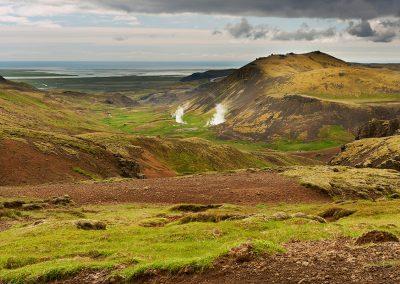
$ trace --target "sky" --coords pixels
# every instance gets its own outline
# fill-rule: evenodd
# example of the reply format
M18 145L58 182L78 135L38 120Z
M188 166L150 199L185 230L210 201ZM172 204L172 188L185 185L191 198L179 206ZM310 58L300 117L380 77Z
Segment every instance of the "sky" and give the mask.
M0 0L0 61L24 60L35 61L57 60L62 61L247 61L274 53L282 54L292 52L300 53L320 50L349 61L366 62L400 62L400 0L140 0Z

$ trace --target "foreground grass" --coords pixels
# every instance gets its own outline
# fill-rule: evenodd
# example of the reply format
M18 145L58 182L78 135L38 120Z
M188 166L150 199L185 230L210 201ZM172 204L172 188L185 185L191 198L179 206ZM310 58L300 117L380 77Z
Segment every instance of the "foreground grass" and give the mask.
M220 208L207 210L207 214L232 214L245 217L244 219L223 221L218 223L206 222L191 222L183 224L179 221L168 221L173 216L193 213L175 212L164 206L137 204L56 208L37 211L23 211L17 214L7 214L0 218L2 222L10 223L12 227L0 233L0 281L19 283L47 281L69 277L84 269L105 270L112 274L131 279L151 269L157 269L175 271L188 266L200 269L210 266L214 259L228 252L231 248L248 241L253 242L260 252L265 251L271 253L282 251L282 244L292 240L314 240L334 238L342 236L356 237L370 229L384 229L400 235L400 213L398 209L400 201L360 201L341 205L323 204L301 205L258 205L253 207L225 205ZM295 218L284 221L276 221L268 218L277 212L295 213L300 212L315 215L332 206L357 210L356 214L333 223L322 224L315 221ZM76 228L74 222L81 219L99 220L107 224L107 231L84 231ZM36 220L43 220L41 224L33 225Z

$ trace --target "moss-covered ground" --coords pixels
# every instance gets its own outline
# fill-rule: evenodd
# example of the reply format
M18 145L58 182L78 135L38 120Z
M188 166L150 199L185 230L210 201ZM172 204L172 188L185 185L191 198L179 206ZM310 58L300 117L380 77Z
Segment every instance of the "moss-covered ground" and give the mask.
M219 208L206 210L207 214L216 216L229 214L238 217L219 222L179 222L181 217L200 213L173 211L167 206L145 204L95 205L50 208L34 211L23 211L16 209L0 209L0 222L12 227L0 232L0 281L19 283L45 281L68 278L84 269L103 270L109 274L131 279L150 269L158 269L175 271L188 266L200 269L210 266L215 259L242 243L252 241L260 251L275 253L283 250L282 244L294 240L316 240L337 238L343 236L356 237L369 230L376 229L385 230L400 235L400 223L399 200L381 200L376 202L368 201L357 201L340 204L306 204L288 205L284 204L249 206L239 206L226 204ZM352 215L334 222L322 223L308 219L293 218L280 221L270 217L279 212L293 214L299 212L311 215L317 215L331 207L338 207L357 211ZM83 219L97 220L107 224L106 230L79 230L73 222Z

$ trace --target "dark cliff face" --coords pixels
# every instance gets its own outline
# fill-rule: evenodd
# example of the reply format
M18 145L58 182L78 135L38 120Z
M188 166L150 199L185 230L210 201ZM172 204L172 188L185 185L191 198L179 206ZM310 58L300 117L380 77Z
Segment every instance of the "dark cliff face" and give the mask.
M0 83L3 83L8 81L4 78L5 77L0 76Z
M375 119L370 121L359 128L358 131L356 138L357 140L367 138L377 138L391 136L398 134L400 134L400 118L395 118L397 119L387 120L379 120Z
M209 80L221 77L225 77L230 75L236 71L236 69L226 69L222 70L209 70L205 72L200 72L194 73L188 76L181 79L180 81L183 82L189 82L198 80L209 79Z

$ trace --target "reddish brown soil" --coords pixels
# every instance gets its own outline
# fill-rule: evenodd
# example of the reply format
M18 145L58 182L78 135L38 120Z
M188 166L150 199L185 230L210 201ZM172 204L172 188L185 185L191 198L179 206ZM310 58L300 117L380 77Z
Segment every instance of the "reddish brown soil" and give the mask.
M271 256L266 256L242 263L238 263L234 258L224 258L217 261L212 269L199 274L157 275L141 281L147 283L262 283L309 284L313 283L340 284L346 283L395 284L400 283L400 243L387 243L371 246L358 247L354 245L354 240L348 239L342 239L334 241L304 242L289 243L285 246L288 252Z
M150 153L146 150L143 150L143 151L139 160L138 161L142 168L142 171L144 175L148 178L170 177L176 176L176 173L170 169L165 165L164 165L158 160Z
M30 145L21 141L9 140L3 140L0 144L0 185L36 184L42 183L44 181L53 181L57 180L62 181L72 180L80 178L80 174L72 172L72 168L77 165L68 160L62 159L58 156L54 155L48 155L40 152Z
M169 204L184 203L201 203L205 204L218 203L251 204L284 202L289 203L329 202L330 198L322 193L300 186L295 180L270 172L242 172L238 173L201 175L194 176L169 178L162 178L142 180L132 180L121 182L85 184L63 184L17 187L0 187L0 197L14 197L23 196L39 198L45 198L67 194L71 196L73 200L79 204L102 203L138 202L149 203L165 203Z
M88 178L72 170L77 167L102 177L106 177L117 176L119 172L116 163L112 159L111 154L105 153L99 157L87 153L79 152L77 156L72 155L68 155L56 149L54 153L44 153L34 147L32 143L6 139L0 142L0 185L11 185L40 184L52 182L76 181Z

